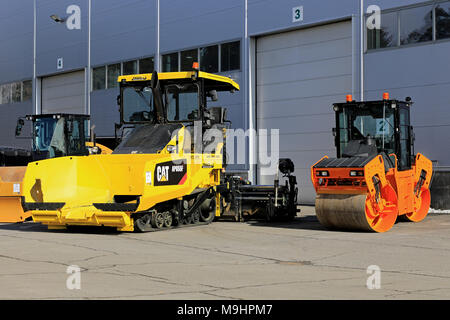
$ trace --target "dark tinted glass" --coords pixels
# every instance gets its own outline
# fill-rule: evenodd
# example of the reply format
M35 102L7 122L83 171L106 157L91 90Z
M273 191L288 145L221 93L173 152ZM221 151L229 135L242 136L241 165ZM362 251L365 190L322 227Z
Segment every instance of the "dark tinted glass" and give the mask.
M123 75L130 75L137 74L137 61L135 60L133 61L128 61L123 63Z
M152 57L148 58L142 59L139 60L139 73L152 73L154 70L154 58Z
M225 71L236 70L240 69L240 43L238 40L237 42L225 43L221 45L221 71Z
M431 41L433 38L433 10L432 6L424 6L415 8L407 9L400 11L400 41L402 45L406 44L417 43L427 41Z
M121 66L119 62L118 64L107 65L109 66L107 68L108 72L107 80L108 82L108 88L113 88L118 86L118 82L117 82L119 75L120 77L121 70Z
M178 53L173 53L171 54L163 55L162 58L162 72L177 72L178 70Z
M367 46L368 50L381 48L392 47L397 46L398 42L398 27L397 12L393 12L389 13L383 13L381 16L381 29L367 29Z
M198 62L198 52L199 51L196 49L191 50L181 51L181 71L190 71L192 70L193 62Z
M436 8L436 39L441 39L450 38L450 2L446 2L448 3L443 3L439 4Z
M214 46L205 47L200 49L200 69L203 71L207 72L214 73L218 72L218 45L214 45Z
M32 97L32 81L30 80L25 80L27 81L23 81L23 88L22 97L22 101L26 101L31 99Z
M100 90L105 89L106 85L106 67L104 66L101 67L93 68L93 90Z
M11 97L11 101L14 102L21 102L22 94L22 82L15 82L11 84L11 93L12 93Z

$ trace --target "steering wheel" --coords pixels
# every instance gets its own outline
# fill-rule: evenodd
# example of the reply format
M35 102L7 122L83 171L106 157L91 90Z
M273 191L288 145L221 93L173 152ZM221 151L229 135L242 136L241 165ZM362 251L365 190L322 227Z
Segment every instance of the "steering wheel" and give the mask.
M142 111L142 117L147 120L150 120L151 113L148 111Z
M138 112L134 112L130 117L130 121L149 121L153 119L153 113L148 111L142 111Z

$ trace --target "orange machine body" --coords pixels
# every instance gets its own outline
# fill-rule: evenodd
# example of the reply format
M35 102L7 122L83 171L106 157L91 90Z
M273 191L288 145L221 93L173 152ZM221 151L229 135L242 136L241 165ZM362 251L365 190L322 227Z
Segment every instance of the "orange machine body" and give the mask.
M21 203L22 189L22 183L26 168L24 165L19 167L0 167L0 223L23 222L32 215L24 213Z
M395 160L395 166L386 170L383 157L379 154L362 167L323 167L317 166L328 156L324 157L311 167L311 179L317 194L353 195L357 194L366 195L366 201L365 210L367 222L371 225L374 231L381 232L389 230L395 222L398 216L404 215L407 220L418 222L425 218L429 209L431 200L429 188L432 174L432 162L420 153L416 157L411 169L399 171L397 165L397 160L394 154L389 155Z

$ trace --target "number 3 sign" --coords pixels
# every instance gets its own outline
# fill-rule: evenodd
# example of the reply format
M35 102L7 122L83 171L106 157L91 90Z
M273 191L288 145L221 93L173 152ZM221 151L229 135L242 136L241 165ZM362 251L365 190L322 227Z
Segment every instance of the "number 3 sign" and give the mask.
M292 21L293 23L303 21L303 6L298 6L300 7L294 7L292 10L292 16L293 14Z

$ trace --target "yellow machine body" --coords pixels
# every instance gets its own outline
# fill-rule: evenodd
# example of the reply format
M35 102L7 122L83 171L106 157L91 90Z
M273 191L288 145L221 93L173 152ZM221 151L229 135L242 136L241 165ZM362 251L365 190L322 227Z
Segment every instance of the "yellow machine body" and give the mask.
M134 231L134 223L131 213L146 210L155 206L156 204L188 195L199 189L215 186L220 183L220 174L222 167L221 143L214 154L203 154L185 153L182 147L178 148L178 153L171 153L166 148L157 154L120 154L67 157L46 160L30 163L24 179L25 199L26 203L61 204L61 207L53 210L30 210L34 221L46 224L51 228L64 228L69 225L85 225L114 227L121 231ZM122 204L135 205L132 211L105 210L108 204L117 204L118 198L133 199ZM167 146L182 146L184 142L184 126ZM163 165L170 163L174 163L165 167L171 170L158 169L158 165ZM178 174L178 180L171 182L171 175ZM180 166L185 168L184 174L180 179ZM104 209L99 209L97 204L102 204ZM171 183L158 185L166 181Z
M6 167L0 167L0 223L10 223L23 222L26 220L31 218L31 212L24 212L21 202L22 202L23 190L23 181L27 167L25 166L10 166ZM96 147L100 149L102 154L108 154L112 153L112 150L100 144L96 144ZM95 145L91 142L87 142L86 144L90 151Z
M242 221L243 212L249 209L262 208L268 220L280 216L292 219L297 213L296 202L297 197L296 178L290 174L294 171L293 162L286 158L280 162L280 170L289 180L289 185L279 185L278 180L274 181L274 186L250 186L242 179L234 175L227 175L223 164L227 128L226 109L222 107L207 107L207 98L217 102L217 91L239 91L239 85L229 78L195 70L191 72L160 73L120 76L118 80L120 84L118 100L121 123L116 128L122 129L122 140L112 154L64 157L39 161L29 164L24 179L24 209L32 215L34 221L45 224L54 229L61 229L71 226L98 226L113 227L120 231L140 231L144 232L190 224L209 223L216 217L226 216Z

